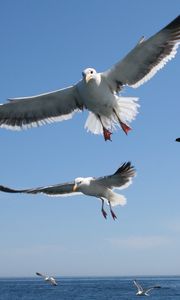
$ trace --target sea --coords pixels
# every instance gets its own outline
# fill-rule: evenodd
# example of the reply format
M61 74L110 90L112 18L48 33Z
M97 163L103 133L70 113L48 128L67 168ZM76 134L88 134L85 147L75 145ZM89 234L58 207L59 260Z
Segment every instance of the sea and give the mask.
M0 278L0 300L122 300L131 300L140 298L136 295L136 289L133 283L134 277L74 277L60 278L56 277L59 286L52 286L39 278L33 278ZM135 277L141 283L143 287L150 287L154 285L158 285L162 288L155 289L150 292L150 299L159 300L180 300L180 276L170 277L165 276L161 277ZM146 298L146 296L142 296L141 298Z

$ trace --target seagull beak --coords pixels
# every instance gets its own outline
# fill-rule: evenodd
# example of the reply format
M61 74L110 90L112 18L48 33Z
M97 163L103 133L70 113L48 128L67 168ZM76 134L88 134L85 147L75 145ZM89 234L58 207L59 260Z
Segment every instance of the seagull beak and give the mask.
M76 191L78 187L76 183L73 187L73 192L75 192Z
M86 83L87 83L93 78L92 74L87 74L85 78Z

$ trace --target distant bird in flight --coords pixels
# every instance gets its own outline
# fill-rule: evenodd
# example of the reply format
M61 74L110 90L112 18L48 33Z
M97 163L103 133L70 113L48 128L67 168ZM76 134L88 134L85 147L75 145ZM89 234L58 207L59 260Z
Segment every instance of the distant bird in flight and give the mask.
M108 215L104 209L104 202L106 201L107 204L109 204L111 215L114 220L117 218L115 214L112 209L112 206L121 205L126 205L126 198L122 195L113 192L112 190L120 188L121 189L128 187L131 183L132 179L135 175L135 170L131 163L127 161L127 163L122 164L120 168L112 175L97 178L91 177L84 178L78 177L72 182L66 182L66 183L30 189L15 190L1 185L0 187L0 191L11 193L21 193L34 194L41 193L46 194L50 196L63 196L76 195L80 193L91 196L99 198L102 202L101 211L105 219Z
M179 142L180 142L180 138L177 138L176 141Z
M9 102L0 105L0 127L12 129L23 129L37 126L52 122L66 120L71 118L75 112L85 109L89 110L89 115L85 124L85 128L89 131L95 134L103 134L105 140L111 140L111 135L116 126L120 126L126 134L131 130L129 123L136 117L138 108L137 98L131 97L122 97L118 95L125 85L136 88L148 80L170 60L175 56L180 40L180 16L179 16L165 27L147 40L143 36L133 50L131 50L124 58L109 69L103 72L99 73L93 68L86 68L82 73L82 79L74 85L66 88L34 96L9 99Z
M136 294L138 296L149 296L149 292L154 289L156 288L160 288L160 286L155 286L145 289L143 289L141 285L136 281L138 280L134 280L133 282L135 286L136 286L138 290Z
M38 272L36 272L36 275L42 277L45 281L50 283L51 285L56 286L58 285L54 277L44 275Z

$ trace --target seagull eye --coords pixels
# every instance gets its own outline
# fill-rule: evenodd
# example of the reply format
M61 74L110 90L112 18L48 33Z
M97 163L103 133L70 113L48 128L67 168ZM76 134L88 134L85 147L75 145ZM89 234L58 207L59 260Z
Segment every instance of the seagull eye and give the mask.
M90 73L93 74L93 71L91 69Z

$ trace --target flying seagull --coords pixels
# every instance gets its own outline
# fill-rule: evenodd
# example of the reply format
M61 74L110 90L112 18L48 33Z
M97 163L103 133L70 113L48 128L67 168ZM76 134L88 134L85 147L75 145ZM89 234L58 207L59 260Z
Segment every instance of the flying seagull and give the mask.
M71 118L75 112L85 109L89 110L89 115L85 124L85 128L89 131L95 134L103 134L105 140L111 140L111 135L116 126L120 126L126 134L131 130L129 123L136 117L138 109L137 98L119 96L119 92L126 86L136 88L148 80L170 60L175 56L180 40L180 16L179 16L157 33L148 39L141 38L137 45L121 60L104 72L99 73L93 68L86 68L82 73L82 79L72 86L51 92L28 97L14 98L8 99L10 102L0 105L0 127L12 129L23 129L37 126L52 122L66 120Z
M66 182L66 183L30 189L15 190L4 186L0 186L0 191L11 193L19 193L36 194L41 193L46 194L50 196L67 196L72 194L76 195L80 193L91 196L99 198L102 202L101 211L105 219L107 217L107 213L104 209L104 202L106 201L107 204L109 204L111 215L114 220L117 218L115 214L112 209L112 206L121 205L126 205L126 198L122 195L116 193L111 190L115 189L119 189L118 188L122 189L127 187L132 183L132 179L135 175L135 168L130 164L132 163L128 162L121 165L119 169L112 175L96 178L90 177L84 178L78 177L72 182Z
M36 276L37 275L43 278L45 281L50 283L51 285L56 286L58 285L54 277L44 275L38 272L36 272Z
M136 286L138 290L136 294L138 296L149 296L149 292L154 289L156 288L160 288L160 286L156 285L158 286L149 287L151 288L143 289L142 286L136 281L138 280L134 280L133 282L135 286Z
M176 138L176 141L179 142L180 142L180 138Z

